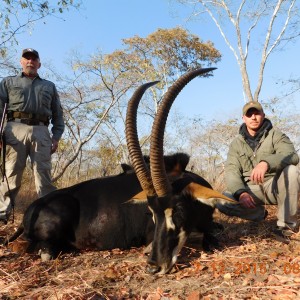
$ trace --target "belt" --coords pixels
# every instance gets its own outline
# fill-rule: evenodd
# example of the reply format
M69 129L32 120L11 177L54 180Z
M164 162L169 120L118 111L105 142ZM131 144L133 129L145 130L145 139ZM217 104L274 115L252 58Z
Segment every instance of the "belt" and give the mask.
M8 121L12 121L21 123L29 125L43 125L48 126L49 124L49 119L48 117L36 114L29 113L23 112L10 111L7 115Z
M15 122L24 124L32 126L39 125L48 126L49 123L48 122L44 122L34 119L24 119L16 118L15 118L8 119L8 122Z

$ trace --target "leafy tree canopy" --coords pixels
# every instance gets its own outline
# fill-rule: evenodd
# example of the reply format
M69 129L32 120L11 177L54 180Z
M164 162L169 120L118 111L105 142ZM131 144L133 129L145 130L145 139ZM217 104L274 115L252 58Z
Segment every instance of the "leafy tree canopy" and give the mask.
M7 55L7 49L18 43L16 36L26 30L30 30L36 22L47 17L61 14L70 8L78 9L81 4L81 0L64 0L56 1L34 0L0 0L0 26L1 30L0 37L0 57L5 58Z
M123 40L124 46L124 50L118 50L106 56L106 61L115 62L115 67L121 70L126 71L136 72L138 78L144 78L156 80L160 78L168 82L166 78L170 79L174 77L176 78L185 72L193 68L210 66L212 64L216 64L221 58L221 54L214 46L212 42L204 42L198 37L181 28L178 27L170 29L160 29L144 38L137 36Z

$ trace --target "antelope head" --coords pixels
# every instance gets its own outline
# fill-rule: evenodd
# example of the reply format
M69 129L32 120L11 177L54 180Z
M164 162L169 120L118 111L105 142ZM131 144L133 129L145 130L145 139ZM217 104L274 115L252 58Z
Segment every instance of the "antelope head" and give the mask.
M136 127L136 116L138 104L147 88L158 82L153 82L145 84L138 88L130 100L127 108L126 125L126 136L129 153L132 164L142 187L147 197L148 205L152 213L155 224L155 230L151 253L148 260L148 272L153 273L164 274L170 272L177 260L178 255L194 225L193 220L204 216L211 224L214 207L217 201L236 202L207 187L203 186L203 178L193 173L185 172L171 181L167 175L164 162L163 147L164 134L167 118L172 105L177 96L187 83L196 77L207 72L214 70L216 68L195 69L180 77L167 91L160 105L152 127L150 147L150 171L145 163L139 144ZM200 204L200 216L195 215L195 211L199 211Z

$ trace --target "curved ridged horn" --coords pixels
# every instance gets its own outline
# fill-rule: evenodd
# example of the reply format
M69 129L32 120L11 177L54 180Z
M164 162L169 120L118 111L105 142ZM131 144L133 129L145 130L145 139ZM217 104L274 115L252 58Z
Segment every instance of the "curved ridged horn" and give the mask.
M162 101L160 105L152 127L151 135L150 150L150 165L151 175L154 187L156 192L159 197L168 196L171 192L171 185L167 177L166 170L164 165L163 154L163 144L165 127L168 114L173 103L177 96L184 87L189 82L196 77L207 72L208 72L213 70L217 68L203 68L199 69L196 69L188 72L182 76L172 84L164 96Z
M154 81L142 85L135 91L133 95L129 101L126 114L126 123L125 128L127 145L131 162L136 173L141 186L148 196L154 196L156 195L151 178L150 172L144 160L142 152L140 146L138 138L137 127L137 109L140 101L143 95L148 88L158 83L160 81Z

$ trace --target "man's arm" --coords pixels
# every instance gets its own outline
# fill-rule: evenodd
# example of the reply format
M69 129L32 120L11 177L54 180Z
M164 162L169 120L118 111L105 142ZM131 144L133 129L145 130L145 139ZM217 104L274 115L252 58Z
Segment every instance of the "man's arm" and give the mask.
M268 163L266 161L262 161L258 163L253 169L250 176L251 181L255 183L255 184L259 184L264 182L265 173L268 171L269 167Z
M3 136L4 132L5 120L7 112L7 103L4 103L4 106L2 110L0 125L0 152L2 148L3 146Z
M8 95L6 83L6 79L4 78L0 83L0 116L1 120L0 127L0 149L2 148L3 142L3 134L5 123L5 119L8 107Z
M58 141L57 141L53 138L52 138L51 153L51 154L55 153L58 147Z
M235 148L236 148L234 142L230 146L226 163L225 172L225 179L228 190L232 193L234 197L240 204L246 208L255 208L256 206L255 202L252 196L249 194L243 179L243 172L242 167L238 159L239 155Z
M8 94L6 82L6 78L4 78L0 83L0 116L4 115L3 114L4 107L5 103L8 103Z
M263 161L267 162L268 164L268 171L271 172L276 172L276 171L284 169L286 166L291 165L297 165L299 162L299 157L295 150L294 146L290 139L284 134L278 130L277 130L272 134L274 134L273 139L274 148L275 152L272 154L268 154L264 156Z
M237 150L237 146L235 141L233 141L230 146L229 149L225 166L225 181L228 191L230 191L237 200L238 200L240 195L247 190L243 179L243 172L242 167L238 158L239 158L239 154Z
M52 134L52 144L51 153L55 152L58 146L58 143L64 131L64 126L65 128L63 116L63 111L58 93L55 86L54 87L54 95L52 101L51 110L52 108L52 117L51 121L52 125L53 125L51 130Z

